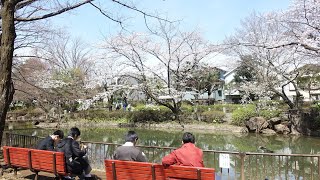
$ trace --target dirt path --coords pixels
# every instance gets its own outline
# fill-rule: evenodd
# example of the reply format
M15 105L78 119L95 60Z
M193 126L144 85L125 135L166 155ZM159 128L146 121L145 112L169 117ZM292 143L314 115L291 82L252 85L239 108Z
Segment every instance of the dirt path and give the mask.
M4 175L0 177L0 180L30 180L35 178L35 174L33 173L29 170L19 170L17 174L17 176L15 176L12 169L7 169L9 170L5 170ZM38 180L54 180L54 175L49 173L43 172L41 172L40 171ZM91 173L95 175L99 178L96 179L106 180L106 176L104 171L94 171Z

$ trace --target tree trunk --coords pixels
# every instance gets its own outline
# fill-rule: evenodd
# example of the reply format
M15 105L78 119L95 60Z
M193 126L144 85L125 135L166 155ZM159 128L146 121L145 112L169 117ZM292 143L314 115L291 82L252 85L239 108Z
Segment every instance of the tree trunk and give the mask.
M16 36L15 32L14 19L14 13L16 1L12 0L1 0L1 4L2 8L1 7L2 32L1 36L0 61L0 146L2 142L3 133L5 126L5 122L6 116L8 109L13 97L14 92L13 85L11 78L12 65L14 46L14 41Z

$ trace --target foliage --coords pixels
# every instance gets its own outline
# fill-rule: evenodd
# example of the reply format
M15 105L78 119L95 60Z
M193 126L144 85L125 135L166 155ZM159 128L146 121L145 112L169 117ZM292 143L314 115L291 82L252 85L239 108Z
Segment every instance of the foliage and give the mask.
M222 123L223 121L224 116L225 118L225 113L224 113L221 111L206 111L202 113L201 112L202 121L210 123Z
M105 110L86 110L88 111L83 111L79 112L79 116L80 118L84 118L90 120L100 119L103 120L107 121L111 120L115 120L123 118L127 118L129 114L130 113L125 112L120 110L121 111L114 111L110 112Z
M193 113L194 111L194 109L192 105L182 104L180 108L182 112L184 112Z
M188 78L186 82L186 86L189 88L191 88L197 92L198 93L202 93L207 92L209 97L211 95L212 91L222 85L222 81L220 79L220 70L217 68L211 67L205 64L197 66L196 66L195 70L194 70Z
M233 111L232 116L232 124L237 125L243 125L245 121L249 120L252 117L257 116L257 114L255 110L255 106L253 105L246 105L243 107Z
M130 121L134 123L156 122L156 123L163 122L170 120L172 120L173 114L168 108L164 108L156 110L155 109L145 108L147 109L142 109L138 111L134 111L130 113Z
M219 111L223 111L223 109L225 109L227 113L231 113L235 110L243 106L240 104L214 104L216 105L211 105L209 108L213 110Z
M270 119L276 117L278 117L280 115L281 111L279 110L263 110L259 112L259 116L261 116L265 118L266 119Z
M256 75L254 72L253 67L251 67L247 64L250 64L248 63L253 57L249 55L245 55L240 57L242 61L240 62L240 66L236 69L234 77L234 81L237 83L246 82L254 81L254 79Z

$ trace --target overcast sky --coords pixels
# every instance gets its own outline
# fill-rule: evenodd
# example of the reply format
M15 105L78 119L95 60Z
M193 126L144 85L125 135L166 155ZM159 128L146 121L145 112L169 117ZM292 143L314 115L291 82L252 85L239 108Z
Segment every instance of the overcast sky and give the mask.
M235 28L240 27L240 21L254 11L257 12L267 12L278 11L287 9L290 3L290 0L135 0L134 3L136 7L150 13L158 13L163 17L167 17L173 20L182 20L182 29L189 30L196 28L200 29L206 39L214 42L218 42L223 40L225 36L232 34ZM94 7L88 5L70 13L61 15L52 19L53 23L57 25L62 26L75 37L79 37L89 43L95 43L103 39L103 36L110 36L121 29L118 24L107 19L98 12ZM101 5L111 13L116 16L126 17L127 19L124 23L126 28L137 31L141 31L145 30L144 22L140 14L135 13L122 7L110 3L110 0L101 0ZM95 3L99 3L99 1L94 1Z

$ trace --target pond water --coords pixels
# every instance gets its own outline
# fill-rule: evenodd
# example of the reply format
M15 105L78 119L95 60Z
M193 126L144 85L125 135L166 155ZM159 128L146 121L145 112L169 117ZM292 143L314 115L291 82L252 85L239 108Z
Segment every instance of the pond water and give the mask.
M269 136L251 133L249 134L243 134L223 132L208 132L204 131L190 131L196 136L196 145L202 149L207 150L237 151L246 152L262 152L259 147L262 146L277 153L294 154L316 154L320 153L320 138L318 137L299 136L279 135L275 135ZM117 143L121 144L124 143L124 134L129 130L135 130L139 136L139 145L169 147L180 147L182 135L185 131L169 130L146 129L114 128L87 128L85 129L81 129L81 140L87 141ZM14 133L29 135L46 136L50 134L54 130L47 129L33 128L33 125L23 125L19 124L17 125L10 125L13 130L10 130ZM66 135L68 133L68 129L63 129Z

